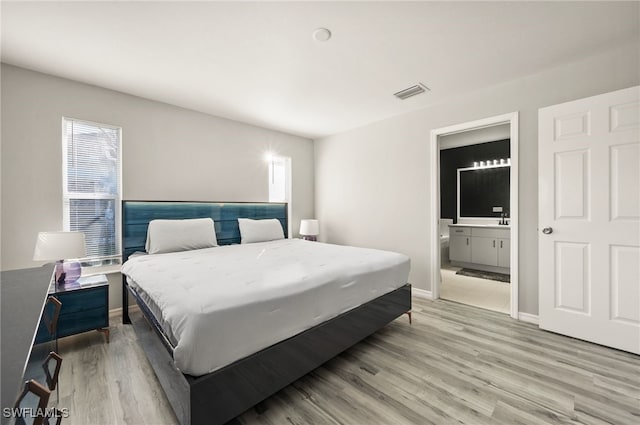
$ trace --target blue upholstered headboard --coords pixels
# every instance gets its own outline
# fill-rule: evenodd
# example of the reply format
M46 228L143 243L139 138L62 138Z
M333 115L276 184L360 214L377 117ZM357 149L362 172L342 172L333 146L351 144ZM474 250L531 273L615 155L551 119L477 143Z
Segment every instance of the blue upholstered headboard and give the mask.
M237 218L264 219L276 218L281 222L286 238L288 226L287 203L237 203L164 201L122 201L122 262L126 261L133 252L145 250L146 235L149 222L154 219L182 219L211 217L214 221L217 240L219 245L224 245L240 243L240 236Z

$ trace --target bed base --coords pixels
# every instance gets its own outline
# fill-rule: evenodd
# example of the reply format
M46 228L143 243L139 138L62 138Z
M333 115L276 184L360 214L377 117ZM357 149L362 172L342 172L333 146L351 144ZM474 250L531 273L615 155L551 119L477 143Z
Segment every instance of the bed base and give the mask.
M123 278L123 323L132 323L139 340L156 375L181 425L220 425L226 423L360 341L411 309L411 285L407 284L343 314L209 374L197 377L184 374L174 367L172 355L163 332L144 303ZM142 313L131 320L128 310L128 293L134 297Z

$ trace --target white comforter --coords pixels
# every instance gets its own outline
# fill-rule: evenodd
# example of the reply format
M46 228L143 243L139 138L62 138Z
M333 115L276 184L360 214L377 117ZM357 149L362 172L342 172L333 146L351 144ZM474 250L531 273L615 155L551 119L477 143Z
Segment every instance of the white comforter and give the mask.
M409 257L397 253L312 242L294 239L271 242L225 246L177 253L146 255L129 259L122 267L122 271L152 309L174 344L174 360L177 367L185 373L197 376L208 373L285 339L404 285L407 281L410 265Z

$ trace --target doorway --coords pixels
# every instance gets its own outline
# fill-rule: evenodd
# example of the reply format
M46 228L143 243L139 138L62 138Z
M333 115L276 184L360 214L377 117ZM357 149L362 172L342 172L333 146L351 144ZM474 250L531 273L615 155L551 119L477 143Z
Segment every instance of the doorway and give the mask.
M508 305L502 305L498 308L479 306L509 313L512 318L518 317L518 112L507 114L433 130L431 132L431 204L432 218L431 229L433 234L431 250L432 296L436 300L444 294L457 301L465 302L464 293L468 295L476 291L486 291L484 298L490 304L501 304L496 299L508 300ZM491 139L491 133L497 138L508 139L499 147L493 146L496 158L478 160L457 169L456 190L456 211L453 217L450 205L441 206L441 148L452 149L482 143L482 137ZM473 185L482 184L488 177L494 184L506 179L508 186L508 195L501 198ZM460 202L460 194L466 200L465 191L473 194L483 190L483 196L477 201L488 205L473 205L468 201ZM505 269L510 275L510 284L500 283L499 275L504 275ZM444 247L444 238L437 237L450 229L448 240L449 253ZM453 223L441 219L443 210ZM477 214L476 210L482 210L491 209L488 214ZM503 215L508 215L508 226L498 223L505 223ZM472 273L476 269L483 269L479 275ZM508 156L498 154L505 151L505 143ZM445 261L453 253L452 262ZM447 280L447 286L443 288L443 278ZM464 266L470 266L463 271Z

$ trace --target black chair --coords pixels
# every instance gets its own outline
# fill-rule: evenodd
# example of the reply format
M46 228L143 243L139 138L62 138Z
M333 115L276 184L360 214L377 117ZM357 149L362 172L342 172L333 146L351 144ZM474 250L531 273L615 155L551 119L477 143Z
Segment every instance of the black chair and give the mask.
M55 354L57 356L56 361L56 368L54 373L55 377L55 382L52 387L50 382L51 374L48 368L43 364L49 389L52 390L57 387L57 378L62 358L56 354L59 350L58 345L57 330L58 320L62 306L62 303L55 296L49 296L45 305L42 319L46 327L48 332L55 341L55 353L53 352L49 355L45 361L46 365L51 359L51 354ZM57 399L59 399L59 388L56 393Z
M57 327L59 315L61 310L62 304L57 298L53 296L49 296L45 305L43 313L43 320L48 331L51 336L57 340ZM57 346L56 349L57 352Z
M62 357L56 353L51 351L43 363L42 368L44 369L46 380L47 385L50 391L52 391L57 388L58 378L61 366L62 361ZM55 366L52 370L50 363L53 359L55 362Z
M16 401L14 407L16 412L32 412L34 415L29 415L29 419L34 419L31 423L33 425L44 425L47 418L46 410L51 392L36 381L32 379L33 380L26 381L22 392ZM26 406L25 400L29 394L33 394L38 399L37 408L32 406ZM27 415L19 414L16 418L15 425L25 425L29 422L26 421Z

